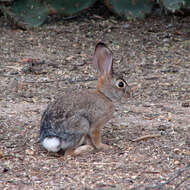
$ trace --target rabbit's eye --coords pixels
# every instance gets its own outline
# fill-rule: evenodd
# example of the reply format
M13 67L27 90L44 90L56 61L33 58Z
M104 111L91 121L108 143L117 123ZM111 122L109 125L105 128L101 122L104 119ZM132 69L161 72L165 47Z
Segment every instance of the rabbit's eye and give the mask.
M121 80L121 82L119 82L118 86L122 88L123 86L124 88L124 84Z
M118 80L116 84L118 88L124 88L125 86L125 82L121 80Z

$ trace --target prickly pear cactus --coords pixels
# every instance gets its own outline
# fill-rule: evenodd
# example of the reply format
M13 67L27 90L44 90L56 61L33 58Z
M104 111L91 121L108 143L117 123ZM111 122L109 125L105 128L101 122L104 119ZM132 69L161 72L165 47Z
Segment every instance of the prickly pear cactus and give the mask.
M174 12L177 10L179 10L184 3L185 5L185 1L183 0L160 0L160 4L168 10ZM187 1L189 0L185 0Z
M4 6L0 7L1 11L6 15L12 19L16 24L24 28L31 28L40 26L46 19L48 15L53 14L61 14L67 16L69 16L77 13L85 9L90 7L97 0L14 0L12 4L9 6Z
M190 8L190 0L184 0L185 2L185 7Z
M8 7L3 6L1 9L4 14L8 16L17 24L22 27L27 28L33 26L31 27L36 27L42 24L45 20L48 15L48 8L41 2L37 0L16 0L10 5L12 6Z
M122 17L128 18L130 17L134 18L137 17L142 18L148 13L150 13L153 5L154 0L104 0L105 3L108 8L113 12L117 14Z

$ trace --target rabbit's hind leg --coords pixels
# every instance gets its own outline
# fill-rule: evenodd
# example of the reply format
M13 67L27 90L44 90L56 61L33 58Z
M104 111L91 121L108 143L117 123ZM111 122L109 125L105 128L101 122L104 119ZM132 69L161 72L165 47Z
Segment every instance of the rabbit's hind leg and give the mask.
M76 156L84 153L89 152L93 149L92 146L88 145L84 145L80 146L74 150L74 155Z
M82 136L76 146L75 144L75 147L69 148L65 150L65 152L64 157L68 155L71 155L76 156L86 152L90 152L88 151L92 150L92 146L91 146L87 144L83 145L84 141L85 143L86 136Z
M81 145L83 146L79 146L78 148L71 148L66 150L64 154L64 157L67 157L68 155L73 156L77 156L90 151L93 149L92 146L88 145Z
M103 144L101 141L101 133L102 125L100 125L96 128L92 130L94 131L91 131L90 138L91 143L95 148L99 150L101 149L105 150L109 149L109 146L107 144Z

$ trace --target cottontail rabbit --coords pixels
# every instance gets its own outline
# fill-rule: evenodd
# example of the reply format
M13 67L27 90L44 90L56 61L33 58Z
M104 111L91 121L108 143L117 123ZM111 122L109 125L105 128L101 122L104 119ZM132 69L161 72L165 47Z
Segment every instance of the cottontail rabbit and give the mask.
M81 153L89 151L93 147L97 149L105 149L109 147L101 142L101 130L104 124L111 119L112 119L114 110L114 102L120 102L122 98L126 99L130 94L130 88L127 84L122 78L115 75L112 70L112 52L108 49L104 43L100 42L96 45L93 59L93 63L96 67L99 72L98 82L97 83L96 90L92 91L88 91L83 89L77 92L71 91L60 97L48 106L43 115L41 120L40 133L40 140L44 148L52 152L57 152L61 149L65 151L65 155L71 154L72 155L77 155Z

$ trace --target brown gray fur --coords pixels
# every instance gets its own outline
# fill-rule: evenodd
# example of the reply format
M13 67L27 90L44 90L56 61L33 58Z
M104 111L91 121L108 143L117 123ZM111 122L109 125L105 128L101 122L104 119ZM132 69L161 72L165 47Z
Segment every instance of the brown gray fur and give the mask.
M130 94L130 88L127 84L121 77L117 77L113 72L112 64L113 64L112 56L112 52L106 47L104 43L100 42L96 45L93 59L93 63L96 67L99 73L97 85L96 90L92 91L86 89L82 89L78 91L70 91L66 92L63 96L57 98L54 102L50 103L46 110L44 112L41 120L40 133L40 140L43 146L49 151L57 152L61 149L65 151L65 155L71 154L76 155L86 152L93 147L97 149L104 149L109 147L101 142L101 130L103 126L108 121L113 118L114 108L114 104L121 101L126 99Z

